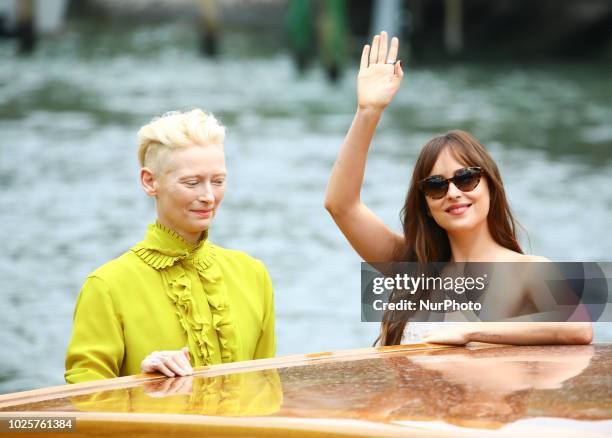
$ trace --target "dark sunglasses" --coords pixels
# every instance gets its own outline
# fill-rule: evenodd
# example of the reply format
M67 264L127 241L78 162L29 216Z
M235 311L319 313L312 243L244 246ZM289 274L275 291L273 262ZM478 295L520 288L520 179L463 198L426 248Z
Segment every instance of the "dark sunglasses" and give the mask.
M480 181L482 173L482 169L479 167L467 167L455 171L452 178L445 178L440 175L434 175L419 181L419 186L425 195L433 199L441 199L447 194L449 187L449 183L452 182L460 191L467 192L474 190L478 185Z

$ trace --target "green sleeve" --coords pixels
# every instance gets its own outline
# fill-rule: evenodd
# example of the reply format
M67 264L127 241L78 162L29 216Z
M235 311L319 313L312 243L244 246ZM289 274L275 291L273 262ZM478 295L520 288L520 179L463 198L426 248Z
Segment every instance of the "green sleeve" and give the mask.
M258 359L274 357L276 353L275 320L274 311L274 295L271 280L267 270L263 264L264 263L259 262L261 271L261 287L263 288L264 306L265 311L262 328L253 359Z
M65 379L67 383L77 383L119 376L124 356L124 339L121 321L113 302L107 283L97 277L89 277L83 286L79 295L74 312L72 337L67 350L65 366L66 366Z

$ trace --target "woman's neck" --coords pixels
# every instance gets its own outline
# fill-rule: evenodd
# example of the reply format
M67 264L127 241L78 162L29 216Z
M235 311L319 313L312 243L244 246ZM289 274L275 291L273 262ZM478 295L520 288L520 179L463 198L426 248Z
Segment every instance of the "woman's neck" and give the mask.
M158 215L157 220L159 222L166 227L172 230L180 236L187 242L193 244L198 244L202 237L203 232L190 233L186 231L174 226L171 222L162 217Z
M487 222L473 230L454 233L448 233L452 257L452 261L457 262L476 262L493 261L498 253L506 249L498 244L493 238L489 230Z

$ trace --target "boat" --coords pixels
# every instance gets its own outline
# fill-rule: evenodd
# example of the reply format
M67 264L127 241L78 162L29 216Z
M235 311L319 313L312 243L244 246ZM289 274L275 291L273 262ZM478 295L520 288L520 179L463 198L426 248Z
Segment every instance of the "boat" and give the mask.
M225 436L310 437L327 436L392 437L406 436L423 437L478 437L543 436L591 438L609 436L612 431L612 344L561 346L516 346L477 344L464 347L427 344L407 345L326 352L223 364L197 368L193 376L169 378L156 374L144 374L0 395L0 432L8 430L8 425L27 427L27 419L70 419L70 429L53 430L53 437L120 436L146 437ZM39 427L27 436L45 435L49 433ZM60 427L47 421L46 427Z

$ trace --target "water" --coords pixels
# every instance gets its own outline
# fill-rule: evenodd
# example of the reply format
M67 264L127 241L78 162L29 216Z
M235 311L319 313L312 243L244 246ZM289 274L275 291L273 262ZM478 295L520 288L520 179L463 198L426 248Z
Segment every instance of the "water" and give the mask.
M159 24L150 27L106 26L98 33L90 23L76 23L59 39L43 42L38 53L30 59L15 58L11 44L0 44L0 227L3 245L0 254L0 393L63 383L63 357L70 334L73 306L80 286L89 272L141 239L147 223L154 221L153 204L138 187L135 131L152 117L168 110L200 107L215 112L228 128L226 151L230 176L225 202L211 232L211 240L226 247L242 249L265 261L273 279L276 293L278 354L286 354L368 346L376 336L379 325L360 323L359 296L360 262L322 207L327 177L356 105L354 94L355 66L350 66L343 82L336 87L327 84L322 73L315 69L302 78L296 76L289 56L275 37L234 34L225 38L223 58L215 63L199 58L192 29L184 24ZM529 233L528 251L562 261L609 261L612 235L609 231L612 208L612 90L604 67L545 63L522 66L510 63L495 66L461 65L409 68L402 90L382 120L369 161L363 197L366 203L391 226L399 228L398 215L418 148L434 134L453 128L471 130L487 145L500 166L514 210ZM595 340L610 340L611 329L598 326Z

